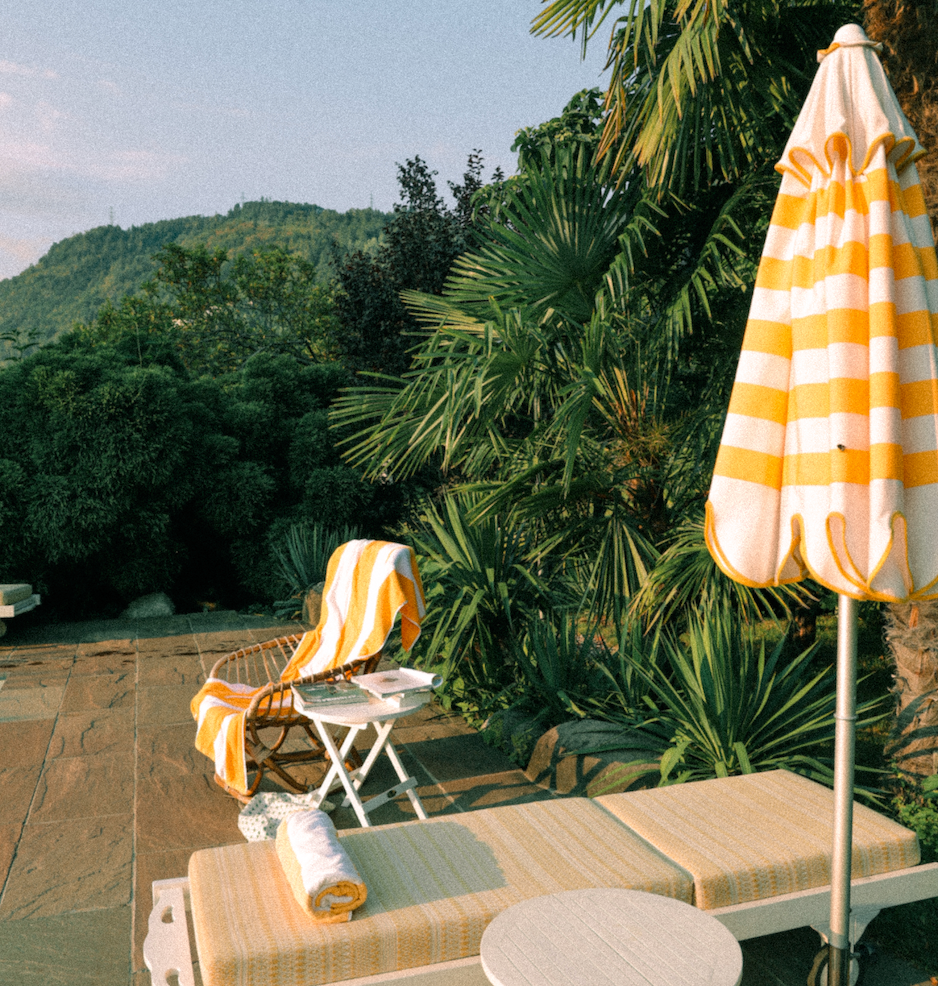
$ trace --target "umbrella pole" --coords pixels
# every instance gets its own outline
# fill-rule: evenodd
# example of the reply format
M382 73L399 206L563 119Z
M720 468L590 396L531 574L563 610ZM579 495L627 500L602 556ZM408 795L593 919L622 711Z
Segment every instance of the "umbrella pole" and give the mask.
M838 601L837 684L835 722L834 809L833 846L831 870L831 895L829 973L828 986L850 986L850 897L856 716L857 625L858 604L855 599L841 594Z

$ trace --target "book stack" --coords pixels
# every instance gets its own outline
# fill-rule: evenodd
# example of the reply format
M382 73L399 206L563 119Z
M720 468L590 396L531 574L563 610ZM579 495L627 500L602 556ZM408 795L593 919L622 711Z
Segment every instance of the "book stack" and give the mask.
M297 707L304 712L311 709L335 706L368 703L370 699L369 694L358 687L354 682L340 680L333 682L328 682L304 684L294 684L291 689L296 700Z
M422 693L430 693L442 684L442 677L428 672L405 668L358 676L355 680L357 685L365 692L369 692L384 702L399 706L404 698Z

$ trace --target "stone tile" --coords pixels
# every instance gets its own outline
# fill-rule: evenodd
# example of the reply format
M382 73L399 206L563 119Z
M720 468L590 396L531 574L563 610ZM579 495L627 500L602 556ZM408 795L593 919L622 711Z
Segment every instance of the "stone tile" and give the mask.
M120 907L130 903L132 878L133 817L130 813L97 818L70 819L67 823L32 823L25 826L0 904L0 921L47 917L68 912ZM128 917L125 944L129 941L130 921Z
M226 794L213 780L214 770L213 763L194 748L195 723L171 726L141 726L138 730L138 747L136 797L137 853L159 852L177 849L193 849L244 841L236 825L241 804Z
M73 671L74 675L90 675L122 673L134 667L137 655L136 648L130 639L121 639L82 644L76 657Z
M18 662L38 662L72 660L77 652L77 643L42 643L30 644L24 643L15 647L15 652L12 656Z
M31 667L3 671L6 676L3 691L7 693L15 690L54 687L64 688L68 681L70 674L70 668L64 669L50 669Z
M0 982L18 986L128 986L130 979L130 941L131 907L119 907L46 917L25 921L10 921L0 924ZM151 986L148 973L146 979L140 986Z
M453 801L454 810L468 811L500 805L525 803L553 799L555 795L531 783L519 769L502 773L458 779L441 783L440 787Z
M115 754L102 753L91 755L53 759L46 764L39 781L29 819L30 823L73 820L86 817L112 815L133 811L134 787L134 754L132 749Z
M45 757L53 731L54 719L32 720L9 722L0 722L0 767L17 767L41 764Z
M22 824L26 819L39 777L41 765L35 764L30 766L6 768L0 769L0 790L3 794L0 798L0 825Z
M470 728L460 716L447 712L435 703L431 703L416 710L411 714L397 722L394 729L394 735L399 741L408 743L464 735L476 736L476 732Z
M22 828L21 824L0 825L0 889L4 884L13 859L16 847Z
M144 638L137 641L137 653L139 658L150 658L162 656L187 655L198 656L199 650L194 636L191 632L172 637Z
M269 617L242 616L245 627L258 643L283 636L302 635L308 629L308 625L297 621L288 621L281 623L271 623Z
M219 657L255 643L252 637L242 629L234 633L228 630L193 634L197 647L204 660L206 654Z
M177 724L188 723L194 727L194 721L190 708L190 702L200 687L195 684L176 684L167 686L137 688L137 725Z
M190 777L178 781L164 780L139 783L136 807L136 844L140 854L177 849L192 850L244 841L237 826L237 820L241 804L223 792L208 775Z
M134 673L130 670L119 673L100 674L72 677L69 682L62 706L62 712L128 707L134 704Z
M445 781L488 774L503 773L516 768L502 752L486 744L478 733L474 734L440 737L416 742L406 741L406 747L409 753L418 759L436 780ZM391 738L403 742L396 729Z
M148 919L153 906L152 897L152 881L185 876L188 870L188 862L191 854L189 850L173 850L175 851L144 854L137 856L134 879L133 952L132 966L135 971L145 970L142 949L148 930ZM189 919L190 945L192 956L196 955L192 923Z
M130 637L122 637L113 639L83 642L79 645L77 655L79 659L89 657L119 655L132 656L136 655L136 645Z
M137 667L137 687L146 686L164 686L185 684L193 687L194 691L198 689L205 679L200 658L197 652L165 655L140 655Z
M80 633L79 641L86 644L97 643L105 643L110 641L127 639L132 640L136 637L137 629L134 621L116 619L116 620L89 621L77 624Z
M64 713L58 716L48 753L49 758L85 756L95 754L112 754L132 750L134 742L134 713L132 708L110 710L93 710L71 713Z
M163 617L153 617L127 621L131 629L130 636L136 640L159 638L167 638L191 633L191 629L188 616L183 614L173 616Z
M192 775L196 776L214 770L211 760L195 749L194 743L196 731L195 724L191 719L188 724L152 725L141 725L137 732L137 782L155 781L165 777L170 780L180 780Z

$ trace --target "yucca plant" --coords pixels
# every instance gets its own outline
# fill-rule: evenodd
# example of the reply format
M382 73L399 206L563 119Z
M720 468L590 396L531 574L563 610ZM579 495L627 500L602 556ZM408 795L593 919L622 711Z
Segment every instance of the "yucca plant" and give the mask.
M700 509L675 526L662 553L632 602L633 609L650 626L671 621L695 607L699 609L732 607L739 622L746 624L767 618L790 617L792 606L812 599L802 585L789 585L766 589L755 589L731 580L719 570L706 545L703 513Z
M835 681L832 667L815 668L816 645L794 656L786 639L780 640L767 655L765 641L755 642L752 632L743 627L729 606L717 605L695 609L681 640L665 629L650 636L638 654L634 650L623 657L635 677L646 683L648 710L642 727L671 744L662 761L662 783L691 780L785 768L830 784L833 780L829 751L834 734ZM879 698L858 705L859 727L868 726L885 716L884 700Z
M428 507L413 540L418 553L427 600L426 636L421 642L420 663L440 670L447 682L448 697L474 710L488 711L511 703L519 678L512 642L523 634L532 619L552 613L559 599L556 590L526 562L527 536L524 527L506 525L496 516L472 524L466 519L474 503L469 495L447 497L440 508Z
M583 696L590 696L602 691L604 686L603 668L610 658L608 647L602 638L589 629L581 632L576 614L560 614L553 620L531 620L525 635L516 643L515 656L523 676L528 705L536 705L545 728L570 719L584 717Z
M277 616L292 615L298 610L297 600L312 588L325 580L328 562L331 555L339 545L361 536L360 528L348 525L339 529L327 527L320 523L310 524L292 524L281 542L273 547L273 552L278 564L281 576L291 592L289 598L274 603L274 609Z

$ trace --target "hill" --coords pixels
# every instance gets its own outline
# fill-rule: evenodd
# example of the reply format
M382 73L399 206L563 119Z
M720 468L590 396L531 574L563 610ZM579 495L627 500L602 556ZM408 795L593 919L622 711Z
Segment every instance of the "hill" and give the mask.
M118 302L124 295L135 293L154 272L153 255L170 241L190 248L202 243L212 250L220 247L238 253L276 245L298 254L316 265L324 281L329 275L330 244L335 239L344 250L369 250L377 246L388 215L369 208L340 213L313 205L265 201L238 204L225 215L191 216L123 229L115 225L99 227L57 243L35 264L17 276L0 281L0 337L33 331L44 342L78 322L92 319L106 299ZM0 341L0 357L4 347Z

